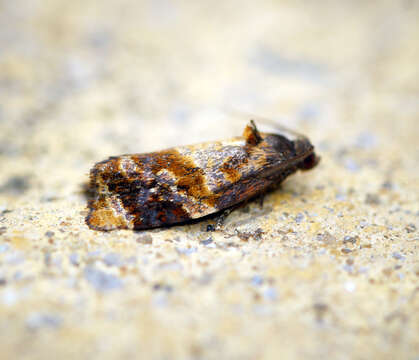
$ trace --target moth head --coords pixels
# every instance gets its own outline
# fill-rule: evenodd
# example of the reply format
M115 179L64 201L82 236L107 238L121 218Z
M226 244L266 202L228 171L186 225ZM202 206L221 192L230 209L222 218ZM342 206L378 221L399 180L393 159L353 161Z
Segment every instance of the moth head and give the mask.
M314 151L314 147L307 138L304 137L293 140L296 151L297 157L303 159L297 163L297 167L301 170L309 170L316 166L320 162L320 157L316 155Z

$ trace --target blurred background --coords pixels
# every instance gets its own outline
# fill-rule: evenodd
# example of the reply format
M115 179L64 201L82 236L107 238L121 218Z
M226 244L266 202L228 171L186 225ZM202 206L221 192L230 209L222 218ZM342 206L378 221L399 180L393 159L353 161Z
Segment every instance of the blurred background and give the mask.
M265 116L310 134L320 142L334 137L337 143L346 143L360 135L368 140L383 133L404 144L416 137L411 128L417 120L419 86L418 8L417 1L320 1L263 1L257 4L232 1L217 3L206 1L88 1L0 1L0 40L1 152L4 161L20 159L24 152L31 155L28 165L47 166L52 173L54 164L68 167L71 162L84 162L123 152L142 152L166 146L227 137L242 132L244 119L233 119L229 111L234 110Z
M156 358L170 358L174 354L188 358L282 358L334 356L341 358L415 358L419 353L417 307L417 238L419 191L419 2L414 0L350 1L264 1L77 0L0 0L0 241L0 311L3 317L0 344L6 358L44 358L51 346L62 358L68 353L116 358L135 358L138 343ZM264 214L251 205L249 225L262 229L269 241L262 244L237 242L233 250L243 255L210 255L204 246L196 247L200 225L153 232L153 244L133 233L100 234L88 230L84 223L85 201L81 189L93 164L112 155L160 150L166 147L239 136L249 118L248 113L269 118L309 136L323 160L317 169L286 182L284 189L269 196ZM127 260L109 268L102 255L121 251L125 259L138 259L138 266ZM325 243L320 263L304 272L313 259L312 239ZM165 283L169 300L154 299L155 275ZM182 272L170 264L158 277L154 264L180 260ZM103 296L102 289L117 288L124 280L126 292ZM233 291L229 285L232 280L246 283L253 278L251 285ZM85 265L105 266L100 272L85 272ZM288 271L271 269L284 260ZM203 266L214 281L201 279ZM208 287L200 289L193 281L200 278ZM233 214L232 231L241 217ZM244 263L240 256L258 254ZM214 235L214 241L233 241ZM270 273L270 281L257 273ZM181 243L188 250L175 250ZM370 284L382 284L372 290Z

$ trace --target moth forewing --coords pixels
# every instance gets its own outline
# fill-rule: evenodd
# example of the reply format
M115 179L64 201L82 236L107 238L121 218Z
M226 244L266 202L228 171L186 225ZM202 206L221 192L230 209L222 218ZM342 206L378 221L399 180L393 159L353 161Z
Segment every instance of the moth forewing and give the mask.
M95 193L94 198L88 202L89 213L85 220L89 227L96 230L131 229L144 229L180 223L212 214L231 207L258 195L271 188L299 169L310 169L317 164L318 159L314 153L314 148L306 137L282 127L279 133L260 133L253 120L246 127L241 137L236 137L229 140L177 147L151 153L126 155L110 158L95 165L91 171L91 185ZM285 131L289 134L292 138L285 136Z

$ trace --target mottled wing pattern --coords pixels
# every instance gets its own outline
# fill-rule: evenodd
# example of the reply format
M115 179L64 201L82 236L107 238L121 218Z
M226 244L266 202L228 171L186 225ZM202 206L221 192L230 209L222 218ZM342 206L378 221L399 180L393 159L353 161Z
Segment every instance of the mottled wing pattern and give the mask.
M294 143L278 135L259 133L253 123L245 129L244 136L222 141L183 146L147 154L122 155L97 163L91 171L91 185L95 193L94 199L89 202L89 213L85 221L91 228L99 230L126 229L143 229L178 223L208 215L237 204L260 193L273 184L278 183L297 170L298 165L312 150L311 144L298 155Z
M95 199L89 203L90 212L87 221L90 227L101 230L109 230L117 228L140 229L181 222L211 214L241 201L252 193L256 193L266 185L266 180L254 177L246 179L249 172L258 170L248 164L248 155L244 149L244 140L238 139L227 143L218 142L174 148L159 152L148 154L126 155L109 159L95 165L91 172L91 181L96 193Z
M127 155L116 158L112 158L96 165L91 172L91 181L96 193L96 198L89 203L90 212L87 219L89 226L102 230L110 230L116 228L138 229L154 227L167 224L185 221L191 218L189 212L193 208L196 213L206 214L209 210L207 204L202 202L192 202L191 198L204 188L202 170L185 161L176 150L167 150L162 152L149 154Z

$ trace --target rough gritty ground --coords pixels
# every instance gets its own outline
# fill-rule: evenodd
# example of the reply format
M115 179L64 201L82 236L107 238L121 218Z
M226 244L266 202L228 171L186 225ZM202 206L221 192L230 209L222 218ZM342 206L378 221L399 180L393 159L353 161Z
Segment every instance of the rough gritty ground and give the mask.
M152 358L157 359L319 359L417 359L419 355L419 155L417 141L419 133L419 5L417 1L323 2L265 1L190 2L150 1L28 1L0 1L0 355L2 359L89 358L114 359ZM289 178L280 190L266 196L263 208L254 202L229 216L223 231L206 232L207 222L143 232L119 231L104 234L89 230L83 221L86 213L83 185L92 164L112 155L153 150L175 145L229 137L241 133L245 120L232 115L231 109L268 116L309 135L323 160L315 170Z

